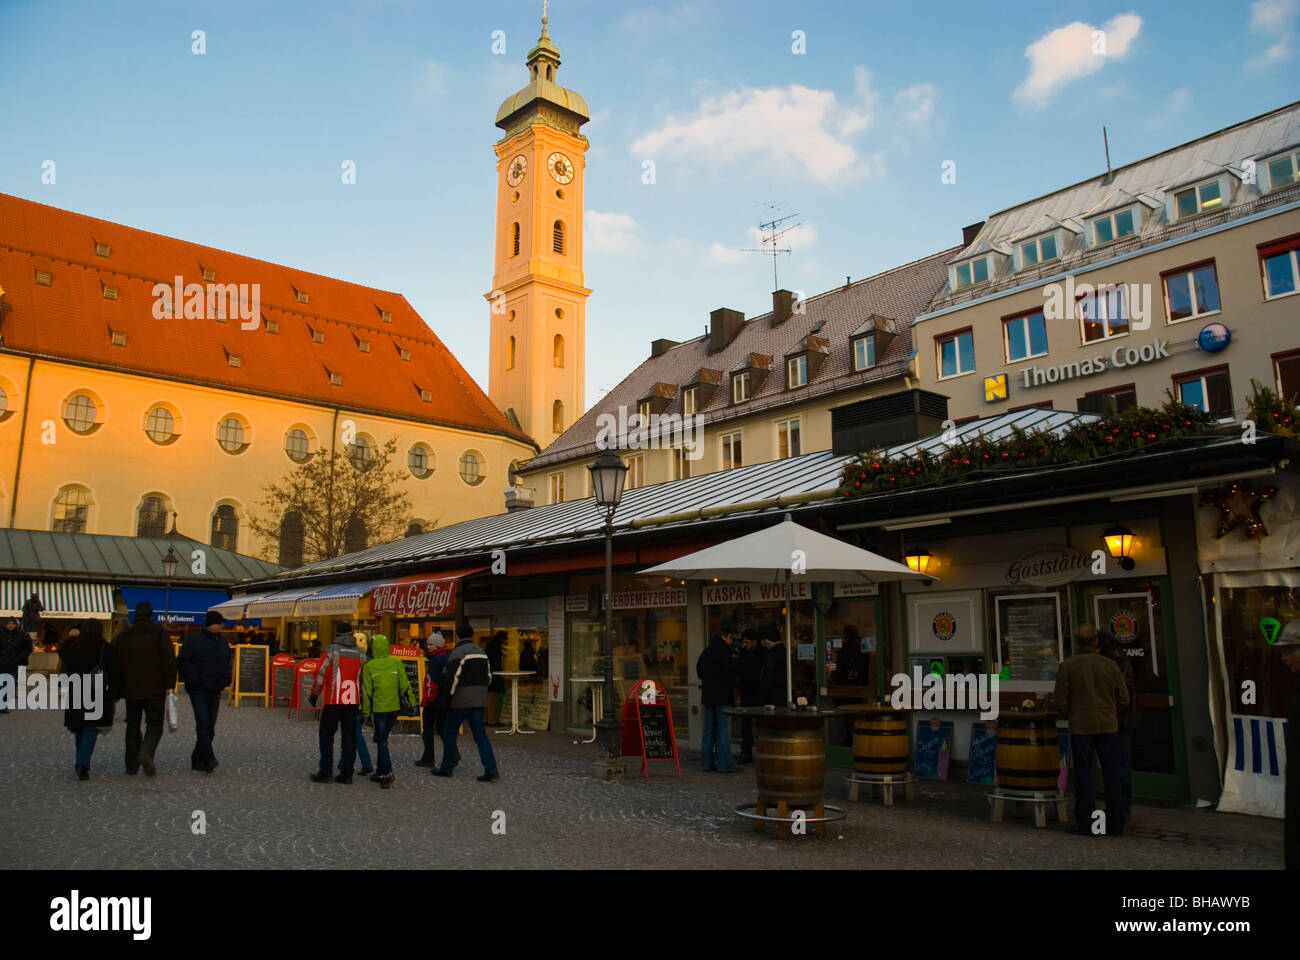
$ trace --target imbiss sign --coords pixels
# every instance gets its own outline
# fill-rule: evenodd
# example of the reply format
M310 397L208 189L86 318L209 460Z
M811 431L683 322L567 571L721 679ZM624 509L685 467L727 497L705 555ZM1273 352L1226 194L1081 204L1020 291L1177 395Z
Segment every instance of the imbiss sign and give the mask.
M407 583L391 583L375 587L372 592L371 607L372 614L389 614L399 617L429 616L450 612L454 606L457 580L432 580Z

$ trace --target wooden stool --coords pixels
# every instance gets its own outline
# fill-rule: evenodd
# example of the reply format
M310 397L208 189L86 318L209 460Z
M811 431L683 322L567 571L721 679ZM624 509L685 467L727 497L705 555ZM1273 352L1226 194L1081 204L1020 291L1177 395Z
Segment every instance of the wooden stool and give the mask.
M1011 800L1015 802L1019 811L1021 804L1030 803L1033 808L1035 828L1042 828L1046 827L1047 805L1055 804L1059 822L1067 823L1067 800L1063 792L1058 790L1050 791L1024 791L1007 788L999 788L997 792L992 792L985 794L992 802L991 822L1003 822L1006 801Z
M896 787L903 786L905 799L910 802L914 802L914 779L910 773L894 774L868 774L855 772L846 776L846 781L849 786L849 800L858 803L860 786L864 784L869 787L870 795L874 797L876 786L880 787L885 806L893 805Z

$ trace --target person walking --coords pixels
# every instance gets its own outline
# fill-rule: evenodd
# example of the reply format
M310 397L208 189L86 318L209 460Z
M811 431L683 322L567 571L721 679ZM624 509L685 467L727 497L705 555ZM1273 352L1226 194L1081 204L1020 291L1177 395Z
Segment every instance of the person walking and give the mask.
M34 647L33 639L27 632L20 630L18 618L10 616L6 619L0 632L0 677L9 676L9 688L16 697L20 692L17 680L17 672L20 667L25 666ZM0 703L0 714L8 714L9 708Z
M448 658L443 674L448 700L448 709L444 722L443 745L444 751L441 766L431 771L434 776L450 777L454 766L460 759L456 742L461 723L468 723L476 744L484 771L477 779L482 782L497 781L499 777L496 761L484 724L483 713L488 700L492 674L487 654L473 642L473 628L465 621L456 626L457 643Z
M701 703L705 713L701 750L701 759L704 772L738 773L742 768L735 766L731 751L729 726L730 718L722 713L723 709L732 705L734 688L731 657L732 629L730 625L723 625L721 632L697 659L696 670L702 686Z
M760 644L757 631L751 628L745 630L741 636L742 642L738 680L741 706L749 707L762 706L761 689L762 671L766 656ZM748 717L741 720L742 739L740 755L737 761L743 764L752 762L752 752L754 741L754 719Z
M1100 653L1098 631L1091 623L1079 624L1074 634L1076 654L1063 662L1058 671L1053 698L1055 708L1068 718L1070 743L1076 781L1076 827L1082 835L1091 836L1095 802L1092 762L1095 754L1101 765L1106 801L1105 835L1122 836L1124 831L1124 811L1117 741L1120 712L1129 704L1129 695L1119 668Z
M494 727L503 725L499 721L505 690L504 678L498 676L504 669L504 647L508 638L504 631L497 631L483 648L487 656L492 680L489 686L489 695L485 710L487 726Z
M1100 645L1100 651L1103 656L1115 663L1120 670L1129 698L1129 705L1118 713L1118 727L1116 740L1117 762L1120 774L1124 816L1126 823L1131 817L1132 787L1132 741L1138 726L1139 714L1136 685L1136 674L1128 655L1112 637L1104 636Z
M75 737L75 753L74 770L79 780L88 780L91 758L100 729L111 729L114 718L114 702L120 695L122 680L121 665L116 652L104 639L101 620L88 620L60 650L60 674L81 676L82 706L70 705L64 712L64 725ZM94 703L89 702L88 693L96 682L102 684L93 695L100 698ZM95 675L102 675L102 680L94 680Z
M320 754L318 770L309 777L315 783L330 783L333 764L333 746L336 732L341 732L341 756L340 773L333 778L335 782L347 785L352 783L356 751L360 695L360 675L367 658L358 645L349 621L338 621L335 625L335 640L327 649L317 669L308 700L311 707L315 708L322 694L325 699L320 716L318 737Z
M385 789L390 788L395 780L388 743L389 734L396 723L399 711L416 700L404 663L392 655L388 638L382 634L375 634L371 640L370 656L361 671L361 713L368 721L373 717L375 742L377 750L377 768L371 778Z
M423 755L415 762L416 766L431 768L437 767L436 744L442 738L447 707L443 676L446 663L454 645L446 642L441 632L435 631L426 641L426 668L424 688L421 692Z
M174 688L176 681L176 662L174 646L164 630L153 623L153 608L146 600L136 604L133 624L116 638L114 645L121 663L124 696L126 700L125 772L134 776L141 767L148 777L156 774L155 753L162 735L165 695ZM142 719L145 725L143 738L141 732Z
M1300 685L1288 707L1284 739L1284 747L1287 759L1284 801L1284 870L1300 870ZM1282 630L1274 644L1286 665L1296 674L1300 674L1300 620L1292 620Z
M223 635L224 616L216 611L208 611L205 617L205 626L184 639L177 660L177 670L191 702L195 723L195 746L191 754L191 770L212 773L218 764L213 747L217 717L222 694L232 680L232 657L230 645Z
M760 705L788 706L786 649L779 633L774 630L765 633L762 639L762 644L766 651L765 658L760 677Z
M41 626L41 614L46 610L37 593L33 592L23 606L22 611L22 628L34 642L40 636Z

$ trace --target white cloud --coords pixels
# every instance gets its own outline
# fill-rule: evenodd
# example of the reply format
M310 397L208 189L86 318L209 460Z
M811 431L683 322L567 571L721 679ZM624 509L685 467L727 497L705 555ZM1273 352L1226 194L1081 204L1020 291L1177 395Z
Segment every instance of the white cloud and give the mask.
M932 84L924 83L910 86L900 91L895 95L894 102L895 109L900 113L900 118L903 122L917 126L929 126L934 116L934 102L938 89Z
M714 242L710 248L709 255L714 262L732 265L738 264L748 258L749 254L738 248L728 247L718 242Z
M716 241L710 246L709 255L714 262L730 265L739 264L756 255L755 251L769 250L772 246L763 242L764 232L757 227L751 227L746 232L743 246L732 247ZM789 228L776 242L777 248L788 248L795 254L806 251L816 243L819 234L811 224L802 223Z
M1245 65L1254 69L1266 68L1292 59L1294 34L1292 30L1300 4L1300 0L1256 0L1251 6L1250 28L1252 32L1278 38L1260 54L1248 60Z
M1127 52L1141 30L1142 20L1136 13L1125 13L1112 18L1100 28L1077 21L1052 31L1026 47L1025 56L1030 62L1030 72L1026 79L1012 94L1012 98L1023 105L1034 109L1043 107L1060 88L1071 81L1090 75L1101 69L1107 61L1122 58Z
M869 128L873 124L876 96L870 89L870 74L863 67L855 70L855 99L842 103L833 91L813 89L800 85L762 89L744 88L739 91L705 97L693 114L668 117L658 128L632 142L630 152L639 159L690 161L713 167L771 165L788 172L801 172L813 181L828 184L871 177L874 168L846 138Z
M418 69L417 86L417 93L423 98L432 100L441 98L446 94L449 88L450 71L447 66L434 60L425 60L420 62Z
M1290 22L1297 12L1298 6L1297 0L1256 0L1251 6L1250 30L1258 32L1268 33L1289 27Z
M635 255L643 251L643 244L637 232L638 226L634 218L626 214L601 212L593 210L586 210L584 218L584 247L587 251L615 256Z

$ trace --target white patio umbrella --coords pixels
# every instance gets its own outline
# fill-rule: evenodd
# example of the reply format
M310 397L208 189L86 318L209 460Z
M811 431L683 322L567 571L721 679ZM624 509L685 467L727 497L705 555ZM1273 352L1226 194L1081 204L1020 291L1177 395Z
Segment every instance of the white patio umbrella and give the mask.
M721 579L785 584L787 706L792 699L791 606L790 583L798 581L843 583L859 582L876 583L905 580L935 581L934 577L798 524L787 514L781 523L745 536L701 550L642 571L646 574L661 574L692 580Z

